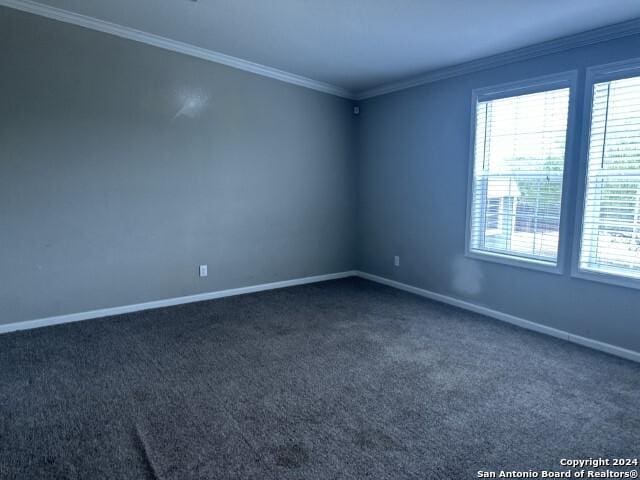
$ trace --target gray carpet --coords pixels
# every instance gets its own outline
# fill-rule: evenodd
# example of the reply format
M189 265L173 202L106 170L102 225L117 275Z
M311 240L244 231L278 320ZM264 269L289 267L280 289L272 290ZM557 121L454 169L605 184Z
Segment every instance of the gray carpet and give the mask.
M324 479L473 478L479 469L558 469L559 458L638 456L640 441L640 365L358 279L347 279L0 336L0 479L214 479L237 478L276 479Z

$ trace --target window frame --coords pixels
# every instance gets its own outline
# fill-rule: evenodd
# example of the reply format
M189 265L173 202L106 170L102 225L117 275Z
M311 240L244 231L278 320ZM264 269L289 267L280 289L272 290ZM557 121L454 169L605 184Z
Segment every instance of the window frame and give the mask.
M608 272L597 272L590 270L585 270L580 267L580 260L582 244L583 226L583 219L586 202L589 156L589 150L591 135L593 100L593 88L596 83L611 81L640 76L640 57L628 60L587 67L584 91L583 130L581 142L578 178L578 188L576 200L576 210L572 259L571 266L571 276L575 278L636 289L640 289L640 280Z
M565 272L568 245L566 241L566 236L568 225L569 180L572 173L571 153L573 149L575 133L575 109L578 74L577 69L568 71L485 87L473 89L471 97L469 157L468 168L467 197L465 235L465 257L511 266L535 270L559 275ZM472 225L471 225L474 191L473 193L475 157L476 115L478 102L488 101L560 89L569 87L569 98L562 183L558 247L556 262L552 262L495 252L472 250L471 245Z

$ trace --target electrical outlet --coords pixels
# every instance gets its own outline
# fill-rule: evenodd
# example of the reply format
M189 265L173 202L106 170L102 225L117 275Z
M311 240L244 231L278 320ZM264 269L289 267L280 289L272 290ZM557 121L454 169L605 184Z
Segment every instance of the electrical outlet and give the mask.
M200 265L199 268L199 276L202 277L207 277L208 275L208 266L206 265Z
M394 266L396 266L396 267L400 266L400 258L399 256L395 256L394 259Z

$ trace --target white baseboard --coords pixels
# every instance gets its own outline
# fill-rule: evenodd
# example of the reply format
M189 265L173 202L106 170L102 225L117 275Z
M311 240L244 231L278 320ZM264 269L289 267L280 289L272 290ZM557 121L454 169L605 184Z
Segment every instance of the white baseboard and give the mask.
M452 297L416 287L375 275L360 271L346 271L337 273L314 276L211 292L123 306L109 308L0 325L0 334L86 320L94 319L134 312L245 294L356 276L412 293L437 301L503 321L534 331L572 342L630 360L640 363L640 353L620 347L577 335L561 330L539 324L522 318Z
M275 282L205 293L129 305L56 316L33 320L0 325L0 334L21 330L25 330L92 319L152 309L196 302L256 292L338 279L355 276L356 271L346 271L337 273L320 275Z
M546 326L512 315L448 296L430 291L361 271L357 271L356 275L362 278L422 296L432 300L444 303L493 318L544 334L558 338L640 363L640 352L638 352L577 335L561 330Z

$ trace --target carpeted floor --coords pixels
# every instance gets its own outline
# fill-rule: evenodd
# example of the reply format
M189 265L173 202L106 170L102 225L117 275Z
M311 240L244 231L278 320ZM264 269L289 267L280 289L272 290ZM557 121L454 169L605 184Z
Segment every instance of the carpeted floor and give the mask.
M475 478L478 470L559 468L559 458L638 457L640 442L640 365L633 363L359 279L346 279L0 336L0 478L5 479L326 479Z

